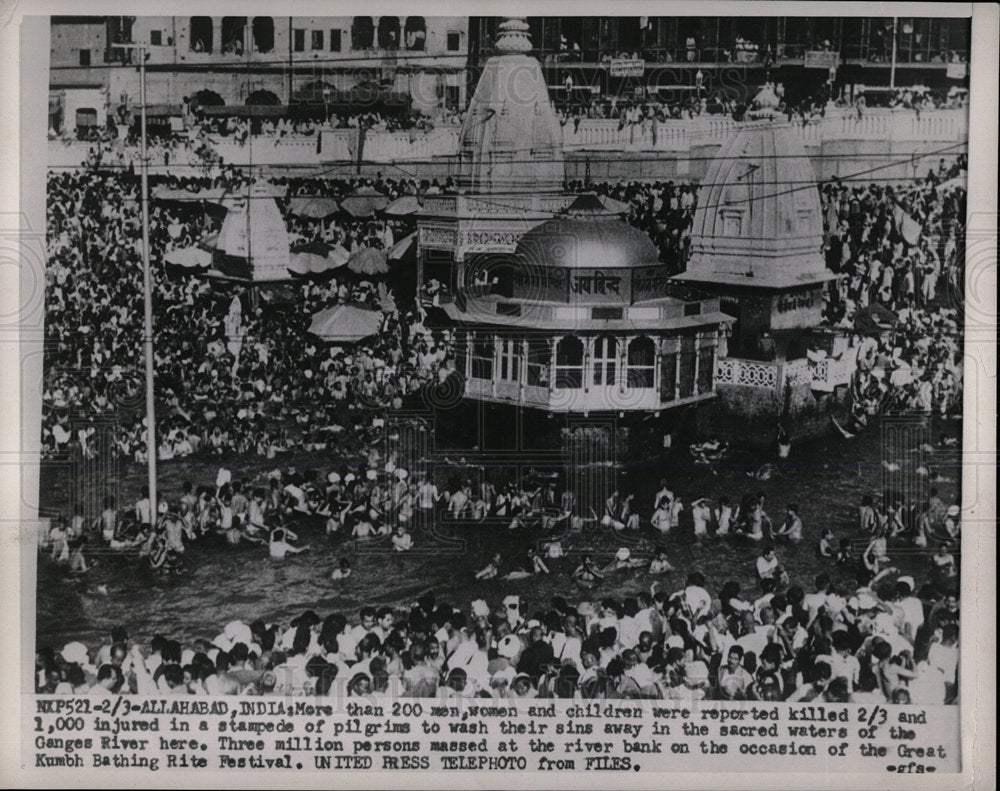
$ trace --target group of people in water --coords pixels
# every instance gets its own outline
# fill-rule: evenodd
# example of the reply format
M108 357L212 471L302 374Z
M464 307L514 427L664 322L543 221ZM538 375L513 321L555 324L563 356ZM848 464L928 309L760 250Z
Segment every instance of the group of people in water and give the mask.
M496 575L499 558L476 577L493 592L464 606L427 595L392 606L362 606L356 620L338 611L323 617L310 609L285 624L260 618L248 623L232 620L216 636L181 642L159 633L140 646L124 627L115 627L105 645L90 648L75 640L58 650L42 645L36 652L36 691L49 694L314 695L319 697L556 698L586 699L645 698L690 701L702 699L940 704L956 702L960 607L956 590L929 582L922 583L890 566L873 574L861 572L853 586L835 585L827 572L818 573L808 589L789 578L772 544L763 546L753 566L757 584L751 591L732 579L710 583L700 571L671 576L665 558L657 557L650 588L601 598L557 596L528 605L517 593L505 593ZM572 576L621 583L636 576L635 565L621 549L610 564L600 569L586 554ZM340 581L351 576L350 562L343 561L333 577ZM546 561L534 554L535 571L548 572Z

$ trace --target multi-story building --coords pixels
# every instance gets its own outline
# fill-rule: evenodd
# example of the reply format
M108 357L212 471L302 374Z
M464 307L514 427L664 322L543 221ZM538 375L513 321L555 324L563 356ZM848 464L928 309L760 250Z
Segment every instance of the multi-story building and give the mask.
M106 17L52 16L51 21L50 51L49 128L58 133L65 128L80 129L104 125L107 113L106 71L103 67L107 44Z
M276 105L315 115L358 106L403 111L411 107L431 116L443 110L464 108L468 49L468 17L379 16L331 17L142 16L138 17L55 17L52 41L53 84L71 72L93 63L107 92L108 108L131 107L139 102L139 79L134 44L144 44L147 49L147 104L178 108L189 102L225 106ZM83 48L89 47L92 60L83 61Z
M785 85L790 98L809 95L829 80L832 65L835 91L891 84L941 86L960 84L966 78L970 41L969 18L791 17L529 17L534 55L542 61L548 82L556 99L566 99L566 76L572 76L572 91L604 95L629 94L639 87L665 98L674 98L696 88L696 75L701 72L700 84L738 84L742 73L754 90L768 77ZM492 53L499 18L474 16L470 22L470 60L481 66Z

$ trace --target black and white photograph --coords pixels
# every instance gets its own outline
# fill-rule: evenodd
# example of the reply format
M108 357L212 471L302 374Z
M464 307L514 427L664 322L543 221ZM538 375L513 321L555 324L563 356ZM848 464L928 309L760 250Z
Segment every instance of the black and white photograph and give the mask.
M595 782L663 787L671 772L732 773L732 788L773 773L809 772L818 788L841 773L865 773L872 788L962 788L983 748L968 715L996 668L977 631L982 608L995 607L995 402L981 393L985 376L995 398L995 95L979 106L971 4L702 4L623 4L628 16L585 16L603 7L534 4L524 16L447 16L414 6L288 5L319 16L154 16L155 4L133 4L133 16L80 16L91 7L26 2L21 31L21 184L34 183L36 214L5 212L3 260L21 273L14 309L20 411L5 460L25 470L7 521L21 586L19 764L43 785L84 769L93 785L171 783L171 772L207 770L202 783L426 786L444 769L460 784L538 787ZM277 6L212 3L191 13L276 13ZM969 183L982 161L994 203L975 203ZM447 12L502 12L505 7L455 4ZM970 151L973 125L988 126Z

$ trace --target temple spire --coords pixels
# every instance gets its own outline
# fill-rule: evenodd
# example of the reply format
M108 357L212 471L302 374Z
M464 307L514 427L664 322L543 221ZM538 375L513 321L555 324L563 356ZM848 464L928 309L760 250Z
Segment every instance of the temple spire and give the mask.
M529 52L532 48L531 40L528 32L529 27L524 17L507 17L499 25L500 33L496 42L496 53L501 54L524 54Z

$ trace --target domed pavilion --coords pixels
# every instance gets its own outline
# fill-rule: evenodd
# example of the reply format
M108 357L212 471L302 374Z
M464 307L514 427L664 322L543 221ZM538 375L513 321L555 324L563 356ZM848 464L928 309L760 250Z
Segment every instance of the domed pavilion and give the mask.
M523 19L508 19L501 24L496 55L487 62L462 129L457 177L459 194L426 196L418 222L418 280L428 308L456 328L457 363L468 399L570 413L655 411L712 398L720 325L732 319L719 311L719 301L675 285L648 234L621 220L626 206L592 194L565 194L561 136L538 61L526 54L531 49Z

